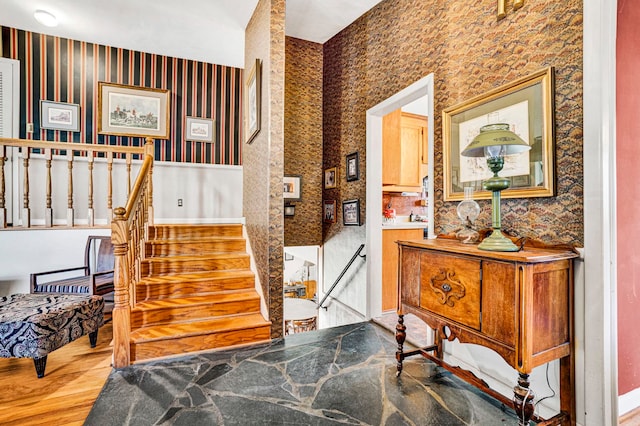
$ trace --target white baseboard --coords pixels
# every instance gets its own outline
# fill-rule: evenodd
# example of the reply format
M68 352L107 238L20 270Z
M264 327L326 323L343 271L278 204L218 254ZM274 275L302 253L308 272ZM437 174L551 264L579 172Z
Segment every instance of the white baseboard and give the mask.
M637 388L623 395L620 395L618 399L618 415L621 416L632 411L640 406L640 388Z

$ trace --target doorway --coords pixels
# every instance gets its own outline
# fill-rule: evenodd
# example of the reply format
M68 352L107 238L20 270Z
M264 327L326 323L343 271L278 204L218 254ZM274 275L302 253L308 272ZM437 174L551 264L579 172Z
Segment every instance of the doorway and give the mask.
M382 216L379 206L382 206L382 151L383 117L388 114L421 99L421 109L414 112L427 116L428 138L428 175L433 176L434 143L433 128L434 124L433 109L433 73L416 82L368 110L366 114L366 127L367 148L366 152L367 172L367 186L366 191L368 208L366 215L367 228L366 233L367 255L367 287L368 291L367 318L379 317L382 313ZM429 238L435 238L433 219L434 215L433 200L433 179L428 179L427 185L427 233ZM426 111L421 110L426 107Z

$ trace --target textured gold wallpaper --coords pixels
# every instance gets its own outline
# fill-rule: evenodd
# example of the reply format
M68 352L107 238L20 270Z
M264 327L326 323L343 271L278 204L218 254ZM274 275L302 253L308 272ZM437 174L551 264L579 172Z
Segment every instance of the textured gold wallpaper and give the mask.
M439 0L385 0L324 45L324 166L343 165L346 153L359 150L361 160L361 177L365 172L363 161L366 145L366 110L430 73L434 73L435 91L434 107L435 111L435 233L447 233L459 228L455 202L443 202L442 134L441 121L442 110L548 66L555 66L555 99L557 196L546 198L510 199L502 201L502 224L505 229L544 241L583 244L583 211L582 122L583 118L582 95L582 2L578 0L557 1L553 0L527 1L522 9L514 12L508 7L507 17L498 22L496 18L496 1L446 2ZM340 179L338 188L324 193L339 200L354 198L365 199L365 186L362 177L357 187ZM490 201L481 201L482 213L477 222L481 227L490 227ZM341 223L325 227L325 242L341 230ZM362 202L363 216L366 205Z
M322 131L322 78L323 50L321 44L311 42L287 36L286 41L285 81L285 138L284 165L285 175L302 176L302 200L294 202L296 215L284 219L284 238L285 246L321 245L322 241Z

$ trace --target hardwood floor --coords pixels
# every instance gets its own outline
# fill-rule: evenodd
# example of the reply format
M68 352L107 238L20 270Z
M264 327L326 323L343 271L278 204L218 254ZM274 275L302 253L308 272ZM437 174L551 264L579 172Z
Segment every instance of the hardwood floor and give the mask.
M84 336L49 354L45 374L42 379L37 378L32 358L0 358L0 425L82 425L111 371L111 353L112 325L110 321L99 330L96 348L90 348L88 336Z

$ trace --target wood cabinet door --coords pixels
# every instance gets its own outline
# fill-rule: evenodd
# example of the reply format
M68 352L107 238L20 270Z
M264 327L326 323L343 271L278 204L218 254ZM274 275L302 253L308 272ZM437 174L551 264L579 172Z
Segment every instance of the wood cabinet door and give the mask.
M441 316L479 331L481 322L481 259L471 258L425 251L421 256L420 263L420 307Z
M382 158L382 181L383 185L397 185L400 180L401 151L400 147L401 143L401 110L399 109L388 114L383 117L383 132L382 145L383 149Z
M382 231L383 235L382 280L382 311L385 312L393 310L397 308L398 292L398 255L399 251L396 241L403 240L417 240L423 238L423 229L388 229Z

